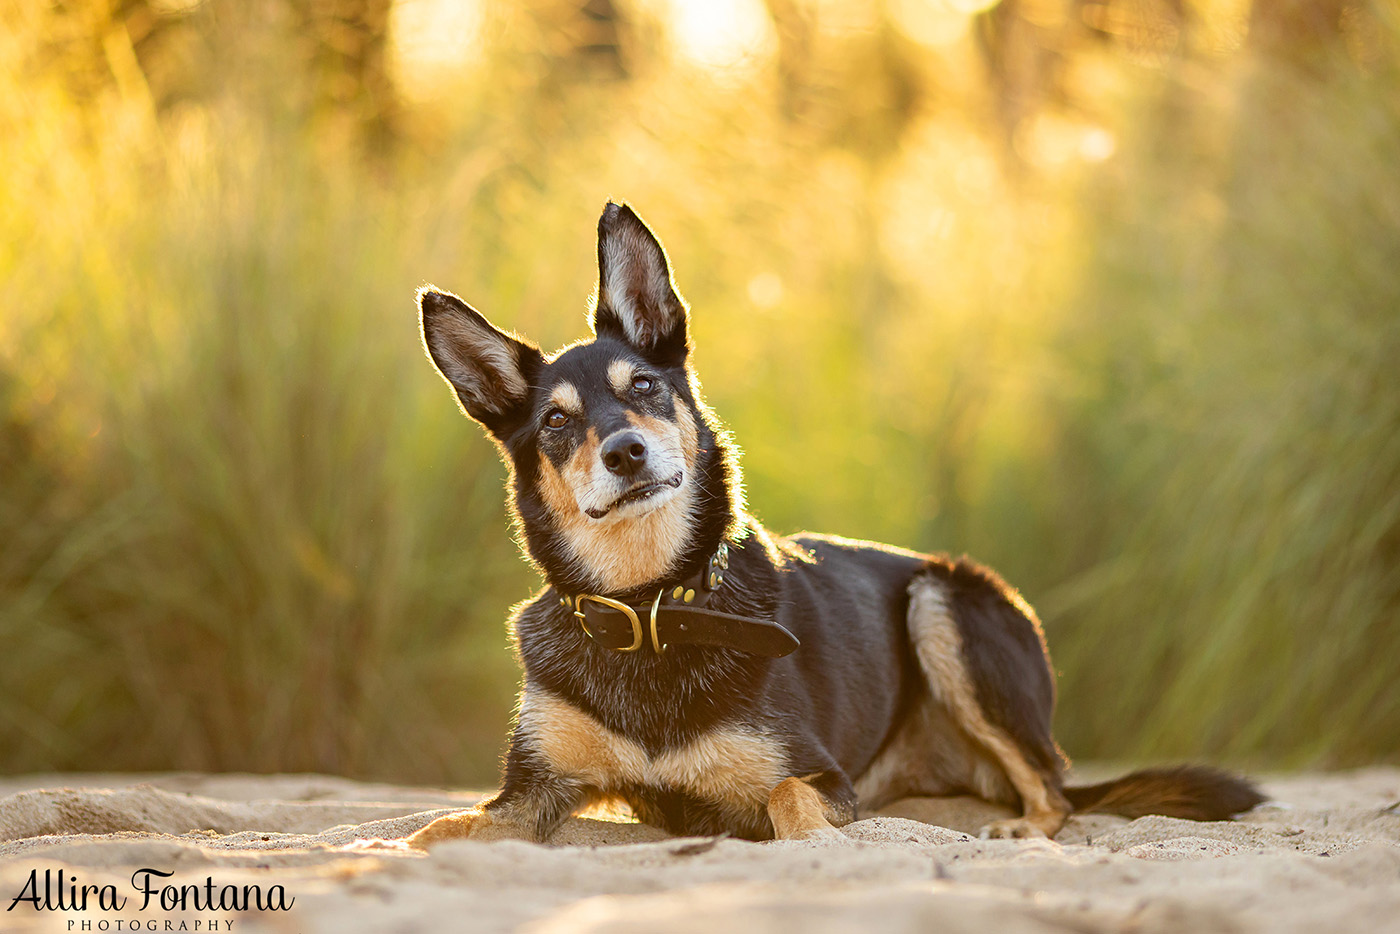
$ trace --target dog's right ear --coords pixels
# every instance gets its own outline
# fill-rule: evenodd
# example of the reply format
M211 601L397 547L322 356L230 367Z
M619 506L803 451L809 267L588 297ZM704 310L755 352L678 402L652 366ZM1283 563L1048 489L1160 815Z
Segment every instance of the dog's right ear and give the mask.
M533 377L544 364L543 356L535 345L495 328L481 315L455 295L427 286L417 292L423 343L436 368L452 387L465 413L480 422L499 439L503 440L528 417L529 386Z

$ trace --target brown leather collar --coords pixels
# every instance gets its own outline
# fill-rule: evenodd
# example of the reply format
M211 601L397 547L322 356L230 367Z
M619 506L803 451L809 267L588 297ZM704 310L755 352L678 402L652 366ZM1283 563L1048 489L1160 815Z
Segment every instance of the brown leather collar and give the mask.
M653 650L660 655L670 646L686 644L722 647L778 659L798 649L800 642L788 629L773 621L720 612L706 608L712 594L722 586L729 566L728 544L722 542L701 571L678 583L661 588L653 599L639 606L593 594L561 595L561 605L570 608L587 636L603 647L623 652L639 650L649 637Z

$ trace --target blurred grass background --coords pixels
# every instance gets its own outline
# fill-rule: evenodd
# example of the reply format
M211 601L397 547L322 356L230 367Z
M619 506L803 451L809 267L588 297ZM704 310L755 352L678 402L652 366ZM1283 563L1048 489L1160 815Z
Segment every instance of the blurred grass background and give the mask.
M1140 761L1206 757L1260 768L1400 761L1400 46L1400 11L1386 0L73 0L0 3L0 770L312 770L388 780L492 784L517 682L502 619L537 582L511 542L495 450L459 413L418 347L412 290L427 281L458 291L495 320L554 347L581 336L594 272L593 224L606 197L629 199L663 236L694 312L698 365L711 402L739 435L753 510L777 531L809 528L973 555L996 566L1041 610L1061 681L1057 734L1071 756Z

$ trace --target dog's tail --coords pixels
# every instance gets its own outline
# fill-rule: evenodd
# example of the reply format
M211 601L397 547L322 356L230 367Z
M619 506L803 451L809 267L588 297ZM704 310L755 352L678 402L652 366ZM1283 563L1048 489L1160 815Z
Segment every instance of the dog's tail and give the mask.
M1249 810L1267 799L1250 781L1221 770L1200 766L1179 766L1137 771L1112 781L1089 786L1065 788L1064 793L1075 812L1110 813L1131 818L1149 815L1158 815L1204 821L1224 820Z

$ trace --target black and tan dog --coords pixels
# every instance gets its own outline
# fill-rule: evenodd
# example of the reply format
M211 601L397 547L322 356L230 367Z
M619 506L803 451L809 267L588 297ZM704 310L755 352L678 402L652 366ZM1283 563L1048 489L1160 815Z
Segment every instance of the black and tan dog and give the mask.
M1062 786L1063 759L1051 735L1054 683L1039 623L1031 608L993 572L974 563L817 535L773 536L745 511L734 454L689 365L688 308L674 286L664 250L645 224L626 206L609 203L598 227L599 283L592 321L596 338L552 356L494 326L455 296L429 287L419 292L424 345L466 412L489 430L510 463L515 515L529 554L550 585L518 611L512 623L525 678L501 792L482 807L436 820L408 841L417 847L453 837L544 839L570 813L604 799L622 799L639 819L679 835L729 833L751 839L837 837L835 827L900 796L968 793L1019 806L1022 816L989 824L983 835L1002 837L1053 835L1076 809L1221 820L1262 800L1247 782L1213 770L1193 767L1142 772L1087 789Z

